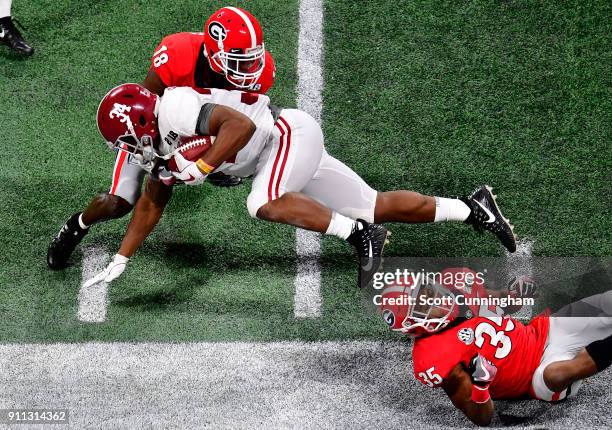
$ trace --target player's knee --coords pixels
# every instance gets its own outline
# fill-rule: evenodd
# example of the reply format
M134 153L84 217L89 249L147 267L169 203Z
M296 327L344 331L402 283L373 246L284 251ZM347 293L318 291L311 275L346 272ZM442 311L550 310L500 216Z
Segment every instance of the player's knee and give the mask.
M545 401L552 401L555 393L546 385L544 377L544 371L547 366L541 365L534 371L532 379L532 387L534 394L536 398Z
M115 219L123 217L131 211L134 206L126 200L118 196L109 194L100 194L96 197L97 203L102 209L109 219Z
M271 211L270 205L266 203L257 209L256 213L256 217L259 219L270 221L274 221L273 212L274 211Z
M247 199L247 209L250 216L254 218L264 219L258 215L259 210L267 203L267 200L262 197L256 193L250 193Z
M568 386L571 381L571 375L569 375L566 367L557 365L559 363L552 363L546 367L543 372L543 380L547 388L553 392L559 392L564 390Z

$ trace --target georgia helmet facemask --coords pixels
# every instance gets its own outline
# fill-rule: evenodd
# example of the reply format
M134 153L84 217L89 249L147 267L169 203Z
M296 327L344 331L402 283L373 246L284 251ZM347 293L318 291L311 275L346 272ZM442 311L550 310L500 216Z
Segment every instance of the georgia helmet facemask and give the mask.
M223 7L211 15L204 25L204 52L213 71L224 74L226 80L236 87L242 89L251 89L257 82L265 67L265 48L263 40L263 32L258 20L248 12L242 9L234 7Z
M158 158L155 150L159 137L157 122L157 115L159 107L160 97L138 84L128 83L117 86L110 90L101 101L97 113L97 126L110 149L124 151L130 154L129 162L138 165L150 173L153 169Z
M396 284L387 286L382 290L380 307L384 320L392 330L402 332L414 337L426 335L440 331L450 324L459 315L459 309L454 298L454 294L442 285L426 281L411 285Z

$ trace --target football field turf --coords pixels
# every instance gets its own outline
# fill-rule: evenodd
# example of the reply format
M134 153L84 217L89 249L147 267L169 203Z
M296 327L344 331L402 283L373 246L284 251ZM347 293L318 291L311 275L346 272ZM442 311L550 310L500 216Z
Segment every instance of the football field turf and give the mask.
M45 257L47 244L70 214L82 210L96 193L108 190L114 157L102 142L94 122L97 105L108 89L122 82L142 82L153 50L164 35L180 31L200 31L206 16L225 2L109 1L16 1L13 12L27 27L26 35L38 52L25 61L0 50L0 122L2 158L0 193L3 208L0 212L0 342L6 344L68 343L77 342L240 342L396 340L377 317L363 311L361 294L355 289L356 266L348 245L334 238L321 239L321 318L296 320L293 309L296 266L294 228L255 221L248 216L245 202L251 183L230 190L210 186L177 189L163 219L120 279L109 286L106 321L92 325L78 320L78 298L83 276L83 254L115 254L129 217L93 227L64 272L47 271ZM486 182L494 186L505 214L513 220L518 235L532 242L534 256L612 256L611 191L611 7L609 2L476 2L324 1L323 127L329 152L352 167L378 190L404 188L435 195L461 195ZM259 18L264 28L266 45L276 59L277 77L270 94L273 104L295 107L297 96L298 1L259 1L237 2ZM491 236L477 234L462 224L408 226L392 225L393 238L385 253L390 256L504 256L502 249ZM411 405L407 393L400 401L407 410ZM427 390L411 385L418 394Z

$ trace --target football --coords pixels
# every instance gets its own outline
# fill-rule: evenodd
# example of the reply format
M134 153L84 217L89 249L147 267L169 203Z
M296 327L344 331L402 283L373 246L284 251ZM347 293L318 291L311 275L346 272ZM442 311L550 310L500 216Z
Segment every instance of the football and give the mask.
M215 137L207 136L195 136L182 139L178 151L186 160L194 162L201 158L205 153L205 152L209 150L213 143ZM179 171L173 156L168 162L167 168L171 171L175 172Z

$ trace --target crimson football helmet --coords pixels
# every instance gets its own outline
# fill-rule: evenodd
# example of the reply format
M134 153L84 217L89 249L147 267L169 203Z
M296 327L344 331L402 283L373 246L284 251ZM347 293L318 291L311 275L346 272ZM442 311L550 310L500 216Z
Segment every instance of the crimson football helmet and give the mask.
M458 317L459 309L455 301L453 293L442 285L425 281L414 285L396 284L386 286L382 291L380 307L384 320L392 330L402 332L414 337L426 335L440 331ZM425 299L441 302L434 304L427 304L420 302Z
M205 24L204 35L205 54L213 71L224 74L227 80L236 87L242 89L251 89L257 82L264 69L266 60L262 29L255 17L245 10L234 7L223 7L211 15Z
M129 161L138 165L150 172L153 168L156 157L155 148L159 139L159 133L157 123L157 116L160 98L139 84L127 83L118 86L110 90L101 101L97 113L97 126L110 149L125 151L132 155Z

